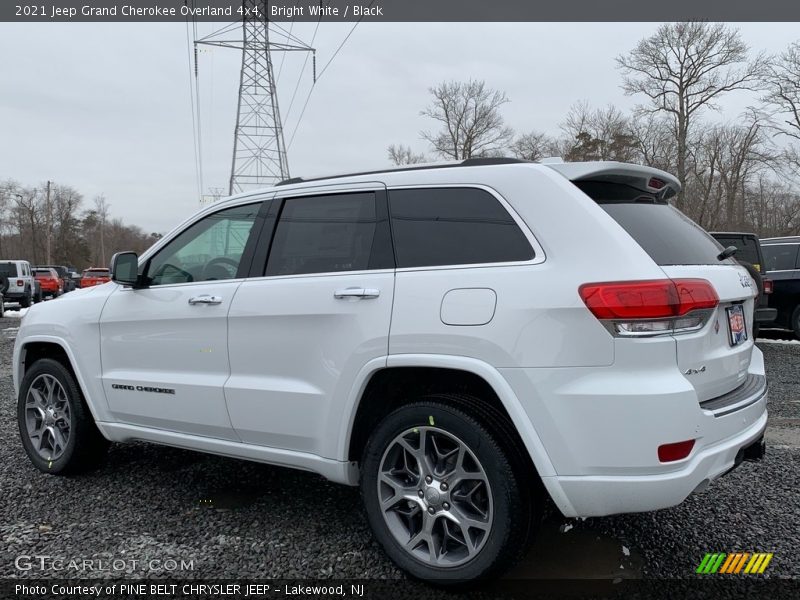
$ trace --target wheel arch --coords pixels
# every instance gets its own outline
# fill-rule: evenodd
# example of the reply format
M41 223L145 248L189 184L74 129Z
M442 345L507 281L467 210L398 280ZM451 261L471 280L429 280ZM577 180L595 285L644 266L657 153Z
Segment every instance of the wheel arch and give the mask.
M18 359L14 361L15 370L14 374L16 395L18 395L22 380L28 368L38 360L45 358L50 358L58 361L65 366L74 377L82 393L87 406L95 422L99 425L99 418L87 386L80 372L76 367L77 363L76 358L69 346L60 338L44 336L27 339L20 345Z
M407 394L447 392L461 391L480 397L505 417L518 435L539 475L544 478L555 476L555 471L538 434L512 389L497 370L480 360L464 357L441 355L392 355L386 362L369 370L358 383L352 401L340 440L339 456L346 461L357 462L370 431L378 420L408 400Z

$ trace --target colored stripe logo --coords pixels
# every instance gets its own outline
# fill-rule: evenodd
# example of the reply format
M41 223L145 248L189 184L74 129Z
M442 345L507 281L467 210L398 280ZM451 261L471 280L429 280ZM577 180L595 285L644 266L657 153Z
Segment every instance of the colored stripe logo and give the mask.
M753 553L741 552L739 553L706 553L696 570L697 574L714 574L718 573L723 574L763 574L771 560L774 553Z

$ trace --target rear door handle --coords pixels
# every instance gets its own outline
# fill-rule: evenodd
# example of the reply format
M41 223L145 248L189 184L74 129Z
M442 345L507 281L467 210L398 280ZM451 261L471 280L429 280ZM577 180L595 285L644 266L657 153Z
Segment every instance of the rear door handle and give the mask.
M190 305L203 304L217 305L222 303L222 297L218 296L206 295L202 295L189 298L188 302Z
M374 288L370 288L348 287L350 288L340 289L335 291L333 296L337 299L346 299L350 298L361 299L373 299L379 297L380 294L380 290Z

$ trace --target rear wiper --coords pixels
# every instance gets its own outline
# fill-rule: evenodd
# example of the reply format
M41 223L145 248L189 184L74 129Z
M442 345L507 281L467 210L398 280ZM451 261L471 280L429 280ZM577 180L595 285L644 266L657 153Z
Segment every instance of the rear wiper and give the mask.
M717 255L717 260L722 261L735 255L738 250L739 249L735 246L732 245L725 248L722 252Z

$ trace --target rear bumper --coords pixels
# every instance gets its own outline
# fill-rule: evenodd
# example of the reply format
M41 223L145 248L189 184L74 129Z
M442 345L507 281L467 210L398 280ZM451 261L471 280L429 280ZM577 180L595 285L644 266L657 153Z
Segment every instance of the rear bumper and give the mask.
M555 482L569 500L573 513L565 516L601 516L622 513L651 511L678 505L694 492L703 490L716 479L726 474L747 458L755 458L753 447L762 443L767 421L767 410L762 410L761 416L751 425L737 436L705 448L696 454L680 470L660 475L621 477L607 476L557 477ZM765 398L760 401L762 405L766 402Z
M775 321L777 317L777 309L773 308L756 308L754 312L754 320L760 325L771 323Z
M527 414L554 470L541 479L564 516L595 516L656 510L676 505L741 462L740 452L763 436L767 420L763 354L753 346L746 381L742 382L741 393L721 395L713 405L703 406L690 379L676 368L663 366L674 360L674 347L654 341L641 340L629 351L618 345L617 356L620 366L567 369L501 369ZM685 459L665 463L659 462L657 450L659 445L695 440L691 453ZM751 389L743 384L751 379L754 383Z

